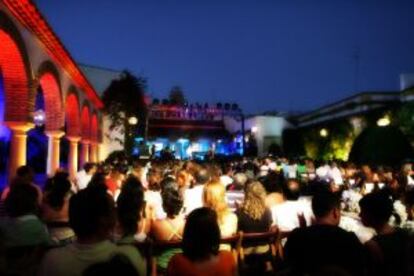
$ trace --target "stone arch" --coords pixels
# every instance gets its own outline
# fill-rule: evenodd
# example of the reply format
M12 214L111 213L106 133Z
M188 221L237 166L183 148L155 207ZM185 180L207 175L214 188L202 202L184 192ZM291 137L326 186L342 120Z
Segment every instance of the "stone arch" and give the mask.
M90 114L90 107L88 103L86 101L83 105L81 113L81 133L82 139L87 140L91 139L90 138L90 127L91 123Z
M25 44L21 35L18 29L10 18L4 12L0 11L0 72L2 75L4 91L5 107L4 121L25 122L30 121L30 112L35 102L30 98L30 91L32 87L32 81L31 68Z
M38 80L38 84L41 88L44 96L46 121L45 122L46 130L57 130L61 129L64 125L64 111L63 106L62 93L60 83L60 78L59 73L55 65L50 61L44 61L40 66L38 70L37 76Z
M81 133L80 110L79 100L78 93L75 87L70 87L66 98L65 113L66 120L67 126L66 133L68 136L72 136L76 137L80 135Z

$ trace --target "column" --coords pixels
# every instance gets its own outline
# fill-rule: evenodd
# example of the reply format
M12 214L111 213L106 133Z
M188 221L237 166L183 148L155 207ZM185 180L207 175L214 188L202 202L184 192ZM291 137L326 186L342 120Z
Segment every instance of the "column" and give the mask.
M104 154L103 147L103 143L98 143L97 148L97 161L100 162L104 160L103 155Z
M89 160L92 162L97 162L98 145L98 143L94 141L91 141L90 146L90 151Z
M82 167L85 163L89 162L89 153L90 141L88 140L81 140L81 149L80 164Z
M68 169L70 176L71 179L74 179L78 170L78 142L79 142L81 138L76 136L68 136L67 138L69 142L69 146L68 163Z
M63 131L57 130L55 131L46 131L45 133L48 138L48 146L47 167L47 173L49 176L53 176L60 165L60 138L65 134Z
M5 122L5 125L8 126L11 131L11 142L9 160L9 169L8 173L9 179L14 178L17 168L21 166L26 165L27 138L27 131L34 127L34 124L30 123L22 122Z

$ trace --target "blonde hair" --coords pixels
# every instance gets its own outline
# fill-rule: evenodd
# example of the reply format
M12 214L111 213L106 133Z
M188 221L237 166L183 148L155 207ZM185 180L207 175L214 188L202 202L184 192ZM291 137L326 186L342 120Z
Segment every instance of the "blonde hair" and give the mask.
M266 196L266 192L262 184L256 181L249 184L247 187L245 194L245 198L242 207L242 211L252 218L256 220L260 220L266 210L265 200Z
M213 181L208 183L204 186L203 195L203 205L214 210L217 214L219 224L223 223L225 217L229 212L229 211L225 196L225 189L221 182Z

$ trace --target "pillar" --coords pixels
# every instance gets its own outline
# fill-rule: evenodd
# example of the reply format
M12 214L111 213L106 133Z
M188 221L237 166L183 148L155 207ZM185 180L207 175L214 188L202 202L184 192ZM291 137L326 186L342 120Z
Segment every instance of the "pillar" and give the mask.
M97 162L98 145L98 143L94 141L90 143L90 151L89 160L92 162Z
M25 122L5 122L5 125L8 126L11 131L11 142L9 160L9 172L8 170L9 179L14 178L17 168L21 166L26 165L27 143L27 131L34 127L34 124Z
M97 150L97 158L98 160L96 161L100 162L104 160L103 156L104 152L103 149L103 143L98 143Z
M82 167L85 163L89 162L89 153L90 141L88 140L81 140L81 149L80 164Z
M78 144L81 138L76 136L68 136L67 138L69 142L69 146L68 163L68 169L70 176L71 179L74 179L78 170Z
M56 171L59 167L60 163L60 138L64 135L63 131L58 130L56 131L46 131L45 133L48 138L48 146L47 167L47 175L52 176L53 176Z

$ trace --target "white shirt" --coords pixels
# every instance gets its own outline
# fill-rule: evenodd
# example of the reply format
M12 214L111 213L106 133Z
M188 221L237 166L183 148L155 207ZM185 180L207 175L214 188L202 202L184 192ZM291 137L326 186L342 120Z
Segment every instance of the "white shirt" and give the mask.
M195 209L202 207L203 207L203 194L204 186L202 185L196 185L196 186L190 189L185 190L184 195L184 205L185 213L186 215L190 213Z
M85 170L81 170L76 174L75 179L78 187L78 191L79 191L86 188L88 185L92 177L92 175L87 174Z
M231 184L233 183L233 179L229 176L227 175L223 175L221 176L220 177L220 182L226 187Z
M300 215L304 215L307 225L311 225L312 216L312 212L310 206L308 202L304 200L290 201L289 200L282 203L271 208L273 223L278 226L281 231L288 232L300 226L298 216Z
M161 195L159 191L155 191L147 190L144 194L144 198L146 202L148 207L149 207L153 210L153 214L155 217L155 219L162 219L166 218L166 214L163 209L162 204L163 204Z
M332 167L328 172L329 178L333 180L336 185L343 185L343 181L342 174L338 167Z

